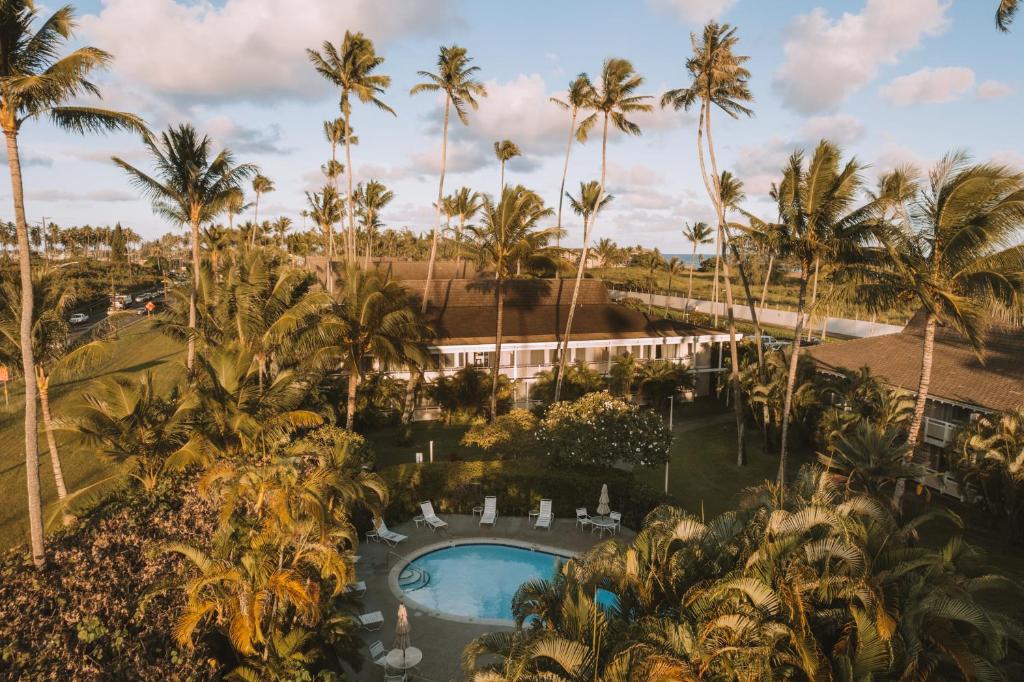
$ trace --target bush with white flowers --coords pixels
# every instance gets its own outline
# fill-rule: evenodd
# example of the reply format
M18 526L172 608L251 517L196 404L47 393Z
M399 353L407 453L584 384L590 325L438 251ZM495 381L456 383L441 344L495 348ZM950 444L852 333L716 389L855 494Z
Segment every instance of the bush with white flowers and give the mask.
M537 435L541 450L556 463L565 464L579 463L584 464L613 465L620 462L643 466L662 464L668 459L671 442L671 433L660 417L652 411L640 410L636 405L613 396L607 392L594 392L586 395L573 402L560 402L550 406L540 424Z

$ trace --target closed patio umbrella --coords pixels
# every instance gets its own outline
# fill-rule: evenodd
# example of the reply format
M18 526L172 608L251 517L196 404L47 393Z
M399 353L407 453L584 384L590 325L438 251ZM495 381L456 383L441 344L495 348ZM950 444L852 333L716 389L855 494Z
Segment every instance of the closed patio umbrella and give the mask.
M406 607L404 603L400 603L398 610L396 623L395 634L394 648L403 650L403 656L405 651L410 647L410 625Z
M599 515L604 516L610 513L608 488L607 484L603 484L596 512Z

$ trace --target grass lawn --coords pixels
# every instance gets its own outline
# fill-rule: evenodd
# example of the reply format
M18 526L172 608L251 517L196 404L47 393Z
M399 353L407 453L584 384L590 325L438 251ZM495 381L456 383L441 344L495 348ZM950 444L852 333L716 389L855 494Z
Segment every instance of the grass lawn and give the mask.
M182 346L153 329L150 322L143 320L120 332L118 339L111 341L111 348L106 360L91 368L78 380L52 385L51 390L51 408L54 419L62 418L93 379L122 373L133 374L152 371L159 390L168 389L184 375ZM7 501L0 509L0 550L28 540L25 479L23 413L24 397L22 385L12 383L10 387L10 406L0 404L0 487ZM57 442L67 488L70 492L101 479L107 470L106 465L87 453L76 450L68 435L57 433ZM52 470L40 415L39 459L42 494L45 505L44 520L49 518L55 498Z
M468 426L447 426L439 421L434 422L416 422L410 426L411 437L406 444L402 444L404 427L398 426L379 429L362 434L376 452L378 469L398 464L415 462L415 453L422 452L425 461L429 461L430 441L434 442L434 461L450 461L453 457L462 460L490 460L492 456L476 447L467 447L459 443Z

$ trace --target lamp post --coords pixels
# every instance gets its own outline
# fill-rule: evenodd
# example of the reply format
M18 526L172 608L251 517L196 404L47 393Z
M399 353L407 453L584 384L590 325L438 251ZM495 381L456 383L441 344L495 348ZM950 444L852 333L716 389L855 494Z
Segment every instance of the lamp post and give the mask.
M669 452L669 457L666 461L665 465L664 484L664 492L667 496L669 487L669 466L671 454ZM670 396L669 426L670 434L673 428L674 408L674 396Z

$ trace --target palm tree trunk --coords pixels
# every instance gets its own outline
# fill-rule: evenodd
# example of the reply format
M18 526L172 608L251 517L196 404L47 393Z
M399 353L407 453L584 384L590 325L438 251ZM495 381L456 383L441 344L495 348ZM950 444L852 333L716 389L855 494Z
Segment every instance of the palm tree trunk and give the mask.
M937 324L937 320L933 313L926 313L921 372L913 415L907 439L908 444L916 446L919 441L919 437L922 426L930 386L934 347L934 342Z
M814 271L812 291L810 306L810 310L806 324L807 328L807 339L809 342L813 334L813 327L811 323L813 319L814 308L816 304L818 283L818 279L820 263L820 258L816 256L814 264Z
M499 201L505 187L504 175L505 163L504 159L500 159L500 182Z
M401 423L404 425L411 423L415 406L415 392L419 377L416 366L410 363L408 366L409 378L407 381L405 397L401 419Z
M669 313L669 298L672 294L672 279L673 279L671 271L669 271L668 276L668 293L666 297L664 309L664 317L668 319Z
M715 232L715 263L713 279L713 288L712 297L714 321L714 326L718 326L719 314L717 305L719 296L718 292L719 286L720 250L720 229Z
M350 142L351 132L349 126L349 114L343 111L345 123L346 176L347 184L347 193L346 202L349 226L348 230L347 247L348 258L350 263L355 264L356 260L355 241L354 208L353 210L353 170L351 160Z
M353 429L356 404L357 389L359 380L359 373L355 368L351 368L348 379L347 403L346 424L346 429L351 431Z
M695 242L693 245L691 261L689 271L689 279L687 296L684 319L688 320L689 314L689 308L692 298L692 290L694 266L696 257L696 250L697 246Z
M495 350L492 371L492 387L490 403L490 421L495 422L497 415L497 394L499 381L501 348L502 348L504 301L504 293L503 291L504 279L500 277L497 279L496 298L496 321ZM501 267L500 262L497 267Z
M459 277L459 270L461 262L461 243L465 220L465 214L460 214L456 243L456 276Z
M766 298L770 279L774 262L774 254L771 254L769 260L767 270L763 284L759 308L759 312L763 313L766 303Z
M581 283L586 265L589 245L592 233L603 198L606 179L606 158L608 127L608 117L605 113L603 127L601 162L601 176L597 201L593 215L587 221L585 218L583 246L581 250L570 308L567 318L566 328L559 355L559 369L554 397L554 402L558 402L560 398L563 378L566 368L569 343L571 339L572 323Z
M709 103L705 101L702 107L701 122L708 135L708 154L712 167L712 182L709 182L704 160L702 135L703 131L699 124L697 142L701 174L715 207L718 221L718 229L716 233L716 271L718 261L722 264L727 306L727 321L729 334L731 367L730 377L737 431L737 466L745 466L747 462L745 443L743 395L740 386L738 348L735 323L731 275L728 258L725 257L725 215L721 197L721 191L711 132Z
M62 504L67 496L67 491L60 461L55 437L53 431L53 424L50 409L48 389L48 378L41 367L37 367L37 383L46 438L54 476L55 487L59 500ZM61 514L65 527L74 521L74 517L65 511Z
M805 262L801 268L801 276L798 297L796 325L789 363L786 389L783 406L779 468L777 480L781 484L785 482L787 474L786 470L788 446L788 430L793 394L795 390L799 358L800 345L803 322L803 313L809 274L810 264Z
M43 533L42 510L39 476L36 401L37 390L34 360L32 349L32 326L33 292L28 226L25 215L24 196L16 129L6 129L7 156L12 188L18 249L21 292L20 345L25 386L24 425L27 496L32 560L38 569L45 564L45 543Z
M198 294L200 286L200 246L199 221L197 216L193 214L191 226L191 246L192 254L193 286L190 294L189 317L189 337L187 349L187 369L191 372L194 367L196 351L195 346L195 335L197 328L197 314Z
M255 194L254 208L254 212L253 229L251 234L250 245L255 246L255 237L257 229L258 223L258 206L260 197L260 193L258 190Z
M560 185L557 220L558 233L556 237L556 249L561 256L560 245L560 235L562 227L562 215L565 191L565 185L572 146L575 130L575 123L578 112L577 108L572 106L571 113L569 131L565 157L563 167L563 172ZM559 269L556 267L556 277L560 278Z
M444 181L446 169L446 159L447 137L451 98L447 97L445 103L443 126L441 158L441 165L438 194L436 208L436 219L434 224L430 254L427 273L421 305L421 314L425 314L427 310L430 289L436 257L442 205Z

